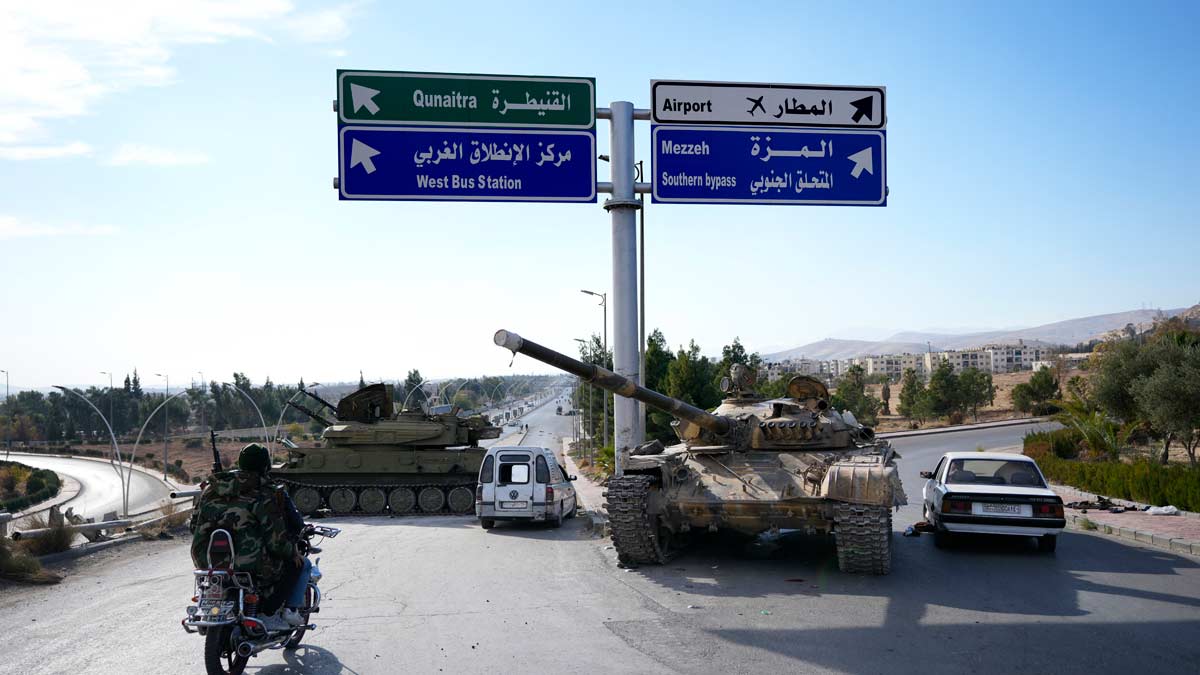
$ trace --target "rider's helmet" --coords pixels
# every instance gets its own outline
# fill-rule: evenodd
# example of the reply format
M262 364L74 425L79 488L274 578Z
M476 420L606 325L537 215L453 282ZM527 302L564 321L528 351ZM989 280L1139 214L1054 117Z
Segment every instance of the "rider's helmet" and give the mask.
M259 443L252 443L245 446L240 452L237 463L240 470L249 471L266 474L270 468L270 455L267 449Z

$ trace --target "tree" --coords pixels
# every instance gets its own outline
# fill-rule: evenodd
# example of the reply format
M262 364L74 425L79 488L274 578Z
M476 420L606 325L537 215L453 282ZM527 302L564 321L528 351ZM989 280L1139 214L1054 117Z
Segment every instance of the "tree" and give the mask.
M890 403L891 393L890 384L887 380L882 383L881 393L882 411L884 415L890 415Z
M902 375L902 385L898 410L901 415L920 422L924 421L924 411L921 406L922 400L925 396L925 385L914 369L908 367Z
M1044 368L1035 372L1028 383L1019 384L1014 387L1011 395L1014 407L1021 412L1030 412L1036 414L1049 414L1057 411L1059 407L1050 402L1061 397L1058 380L1054 376L1051 369Z
M365 388L366 384L361 369L360 371L360 375L359 388Z
M645 354L646 371L644 375L645 386L656 391L663 392L667 389L667 375L669 366L673 358L664 336L660 330L654 329L648 337ZM647 407L646 434L649 440L669 441L675 437L669 423L674 419L668 414Z
M403 396L400 398L401 402L408 400L410 405L420 405L426 402L428 395L419 387L424 381L418 369L413 369L409 371L403 384Z
M882 403L876 398L866 393L865 387L866 381L865 371L861 365L855 365L850 367L844 376L836 383L836 393L832 396L831 405L836 409L849 410L862 424L875 425L878 420L878 412Z
M667 395L683 400L701 409L711 409L720 403L721 395L714 376L717 367L707 358L700 355L700 347L692 340L686 350L681 347L667 369Z
M756 353L748 354L736 336L733 343L722 347L722 358L714 369L715 384L719 391L721 379L729 374L734 364L742 364L748 367L751 372L756 375L762 363L761 357Z
M1150 375L1139 378L1132 383L1131 392L1142 417L1169 440L1163 449L1164 464L1168 456L1170 439L1174 438L1182 443L1192 465L1196 465L1196 451L1200 441L1200 348L1182 346L1168 340L1147 347L1158 365Z
M958 389L962 406L971 411L974 419L978 421L978 408L994 399L996 388L993 384L992 374L983 372L975 368L967 368L958 377Z
M927 397L929 410L934 416L944 416L961 409L961 398L958 377L954 374L953 367L948 361L940 361L931 374L925 396Z

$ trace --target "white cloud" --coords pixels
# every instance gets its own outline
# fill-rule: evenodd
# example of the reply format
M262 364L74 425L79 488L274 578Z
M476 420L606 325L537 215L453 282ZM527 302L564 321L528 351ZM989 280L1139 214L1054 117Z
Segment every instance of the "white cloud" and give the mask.
M349 18L354 11L353 7L349 5L343 5L338 7L298 13L285 21L284 25L288 32L297 39L304 42L333 42L346 38L350 33Z
M194 165L205 164L209 162L209 156L202 152L164 148L137 144L125 144L118 148L106 163L115 166L125 166L139 164L164 167Z
M106 236L116 234L116 228L109 225L83 225L79 224L53 225L21 222L14 217L0 215L0 240L20 238L63 236Z
M48 126L53 120L86 115L100 99L132 88L170 85L177 76L171 62L172 51L181 45L212 44L235 39L255 39L270 42L274 33L303 42L332 42L348 36L353 5L345 4L299 12L289 0L123 0L119 3L59 0L36 0L32 2L0 2L0 146L45 144L56 145ZM23 158L20 152L2 158Z
M11 160L27 160L48 159L87 155L91 155L92 147L79 141L60 145L19 146L9 145L0 145L0 159Z

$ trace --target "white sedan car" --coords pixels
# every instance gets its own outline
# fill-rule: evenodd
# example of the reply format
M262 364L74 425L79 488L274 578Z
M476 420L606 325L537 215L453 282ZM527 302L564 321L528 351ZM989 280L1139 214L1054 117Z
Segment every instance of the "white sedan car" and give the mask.
M1065 525L1063 503L1060 497L1048 488L1044 477L1035 461L1021 454L985 452L950 452L943 456L934 470L921 472L921 477L927 479L923 489L924 517L934 528L935 546L944 547L953 533L969 533L1037 537L1040 551L1054 552L1058 536Z

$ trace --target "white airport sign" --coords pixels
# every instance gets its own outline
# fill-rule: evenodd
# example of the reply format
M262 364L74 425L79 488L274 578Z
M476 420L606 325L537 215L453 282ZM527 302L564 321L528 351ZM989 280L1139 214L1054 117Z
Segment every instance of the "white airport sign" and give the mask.
M661 124L716 125L764 125L781 127L885 129L886 124L885 87L831 86L821 85L706 82L651 80L652 121Z

